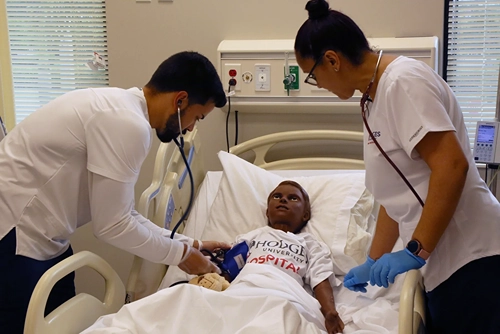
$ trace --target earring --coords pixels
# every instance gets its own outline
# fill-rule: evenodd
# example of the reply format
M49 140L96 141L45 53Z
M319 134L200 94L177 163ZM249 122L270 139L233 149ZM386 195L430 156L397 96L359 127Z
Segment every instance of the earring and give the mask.
M337 72L340 70L337 68L335 68L334 71Z

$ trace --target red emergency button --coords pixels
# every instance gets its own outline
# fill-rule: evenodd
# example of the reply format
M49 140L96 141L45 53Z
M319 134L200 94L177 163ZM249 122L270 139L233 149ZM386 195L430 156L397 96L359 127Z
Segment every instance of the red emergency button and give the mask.
M231 77L235 77L237 75L237 71L235 69L231 69L229 70L229 74Z

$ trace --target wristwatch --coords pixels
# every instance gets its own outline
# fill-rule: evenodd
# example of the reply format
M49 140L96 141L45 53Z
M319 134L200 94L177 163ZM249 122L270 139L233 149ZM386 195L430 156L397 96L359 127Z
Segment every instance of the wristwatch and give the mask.
M426 251L422 248L422 247L421 243L417 240L416 239L412 239L407 243L406 248L413 254L425 260L429 259L430 253Z

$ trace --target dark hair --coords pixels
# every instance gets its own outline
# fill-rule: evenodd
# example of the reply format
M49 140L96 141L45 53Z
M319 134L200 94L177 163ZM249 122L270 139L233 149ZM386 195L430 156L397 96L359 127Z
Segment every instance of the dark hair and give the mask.
M324 0L309 0L305 7L309 14L309 18L303 23L298 32L295 41L294 50L303 58L311 58L317 61L327 50L332 50L340 53L344 56L354 65L360 65L363 59L364 53L370 50L369 44L364 34L355 22L345 14L329 8L329 4Z
M196 52L189 51L185 51L173 55L161 63L150 79L146 86L152 89L157 93L184 91L188 93L189 104L199 104L204 105L210 101L214 102L216 108L221 108L226 104L227 100L221 81L212 63L204 56Z

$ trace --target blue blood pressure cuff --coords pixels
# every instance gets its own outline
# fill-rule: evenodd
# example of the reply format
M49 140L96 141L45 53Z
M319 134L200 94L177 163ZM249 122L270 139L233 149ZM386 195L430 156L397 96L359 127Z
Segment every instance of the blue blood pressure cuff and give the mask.
M248 256L249 247L246 241L244 241L235 245L230 249L226 253L225 251L224 259L220 265L221 270L229 275L231 281L236 277L241 270L245 264Z

